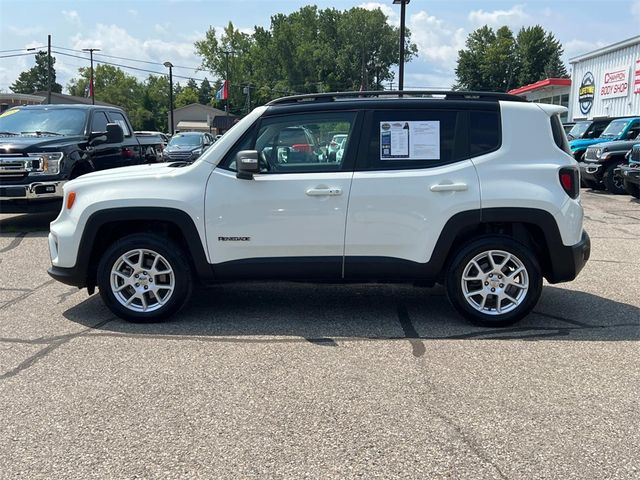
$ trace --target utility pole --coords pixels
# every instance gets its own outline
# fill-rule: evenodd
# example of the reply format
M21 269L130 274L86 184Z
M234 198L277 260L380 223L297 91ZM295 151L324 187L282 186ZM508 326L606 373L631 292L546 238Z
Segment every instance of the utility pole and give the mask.
M90 94L93 106L94 104L95 106L95 102L94 79L93 56L93 51L100 51L100 49L96 48L84 48L83 51L87 51L90 52Z
M399 58L399 89L401 92L404 88L404 75L405 53L405 26L406 6L411 0L393 0L393 4L401 4L400 34Z
M174 131L174 112L173 93L173 89L172 72L173 64L167 60L164 64L165 67L169 68L169 88L170 110L170 132L173 137Z
M51 43L51 36L49 33L48 38L48 42L47 65L47 103L51 105L51 86L52 80L51 78L52 70Z
M225 80L227 87L227 93L226 104L225 108L227 117L229 115L230 105L230 95L229 90L230 92L229 71L229 55L231 55L235 52L232 50L226 50L222 52L225 54L225 60L226 76ZM223 87L224 89L224 84Z

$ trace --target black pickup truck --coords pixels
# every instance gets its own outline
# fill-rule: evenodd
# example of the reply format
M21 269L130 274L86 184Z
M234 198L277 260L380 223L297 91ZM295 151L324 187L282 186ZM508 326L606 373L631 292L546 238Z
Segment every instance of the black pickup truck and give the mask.
M62 185L67 181L90 172L113 168L161 161L162 139L158 136L136 137L125 113L119 108L94 105L36 105L11 108L0 115L0 213L15 213L60 210L62 196Z

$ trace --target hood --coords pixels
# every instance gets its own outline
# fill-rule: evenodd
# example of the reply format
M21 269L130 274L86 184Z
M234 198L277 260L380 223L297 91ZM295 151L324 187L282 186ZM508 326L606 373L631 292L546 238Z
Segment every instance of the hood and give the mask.
M187 152L203 148L203 147L199 145L195 146L181 145L170 145L165 148L165 151L172 152Z
M170 162L172 163L149 164L125 167L110 169L87 174L80 177L67 183L68 186L83 185L93 183L101 183L116 182L121 179L128 179L126 180L145 178L156 178L160 176L171 175L181 169L178 167L171 167L178 162Z
M54 136L18 135L16 136L0 136L0 151L5 153L20 152L33 152L45 150L50 151L68 146L70 144L76 144L87 141L84 136Z
M582 148L586 148L592 145L603 143L608 143L612 141L612 140L600 138L594 139L576 139L569 142L569 145L572 151Z
M606 143L606 145L602 145L609 151L627 151L632 149L634 145L638 144L639 140L621 140L602 142L600 143ZM594 147L600 147L600 145L594 145Z

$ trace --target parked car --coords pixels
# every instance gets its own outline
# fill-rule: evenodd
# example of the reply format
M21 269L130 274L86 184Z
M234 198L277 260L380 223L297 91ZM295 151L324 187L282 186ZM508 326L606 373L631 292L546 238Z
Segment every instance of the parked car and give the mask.
M329 161L336 161L336 154L341 147L348 136L348 134L334 134L330 142L327 147L327 153Z
M564 123L563 124L563 128L566 134L570 134L569 133L573 128L575 124L574 122L566 122Z
M640 121L636 126L628 130L627 136L636 134L632 140L621 140L608 142L591 146L587 148L584 160L580 165L581 173L585 186L596 189L604 187L609 192L615 194L625 194L624 182L618 167L626 161L625 157L635 144L640 142Z
M0 114L0 211L4 213L56 210L61 208L62 188L65 182L91 172L125 166L158 162L163 139L157 136L136 137L126 115L121 109L113 107L85 105L32 105L12 108Z
M163 155L164 161L188 161L190 162L195 160L214 143L214 139L209 133L195 132L181 132L173 135L164 151Z
M154 131L135 131L136 136L140 137L141 136L158 136L162 138L163 142L163 150L167 145L169 141L169 135L166 134L162 132Z
M620 174L623 179L623 184L626 192L635 198L640 200L640 144L636 144L628 154L628 165L622 165L620 168Z
M618 137L619 133L617 128L626 123L628 119L601 119L597 120L578 121L572 129L567 135L572 153L577 161L583 161L586 150L590 145L606 141L624 139ZM610 124L615 121L615 126L611 129L609 129Z
M206 284L250 279L346 282L418 282L424 286L442 282L453 307L467 319L481 325L502 326L514 323L533 309L542 291L543 277L553 284L574 279L590 256L590 239L583 229L578 168L570 153L559 116L567 109L558 105L534 104L508 94L449 92L418 92L432 98L413 98L405 91L400 98L396 92L312 94L278 99L253 110L195 163L176 162L104 173L65 184L66 206L51 226L49 241L52 265L48 272L54 279L93 291L97 285L105 304L118 316L136 322L156 321L174 315L188 300L194 278ZM346 149L340 162L327 162L324 153L310 147L306 162L292 162L276 154L284 137L288 148L296 135L309 140L305 132L348 131Z

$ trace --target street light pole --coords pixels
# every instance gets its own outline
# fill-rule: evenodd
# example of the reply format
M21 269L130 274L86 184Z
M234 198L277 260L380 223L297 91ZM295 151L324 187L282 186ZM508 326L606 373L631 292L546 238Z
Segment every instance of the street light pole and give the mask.
M400 57L399 62L399 89L401 92L404 88L404 75L405 53L405 24L406 6L411 0L394 0L393 3L402 5L401 6L400 33L400 40L399 53Z
M96 48L85 48L81 50L90 52L90 94L93 106L94 104L95 106L95 100L94 79L93 56L93 52L96 51L100 51L100 49Z
M51 80L52 68L51 45L51 35L48 35L48 43L47 66L47 103L51 105Z
M228 117L229 113L230 107L229 96L230 98L229 89L230 91L229 86L230 86L229 81L229 55L231 55L235 52L232 50L226 50L222 52L225 54L226 76L225 80L227 87L226 110L226 114Z
M173 64L167 60L164 64L165 67L169 68L169 88L170 110L170 117L171 121L170 130L172 137L174 133L174 112L173 93L173 89L172 72Z

